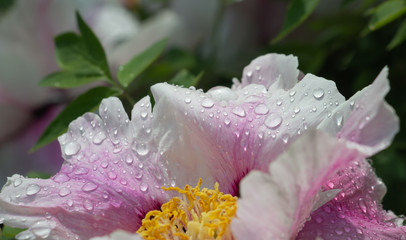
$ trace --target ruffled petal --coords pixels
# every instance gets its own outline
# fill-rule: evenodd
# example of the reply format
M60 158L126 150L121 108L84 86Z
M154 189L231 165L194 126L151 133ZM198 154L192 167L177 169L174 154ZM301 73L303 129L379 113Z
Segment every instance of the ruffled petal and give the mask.
M323 185L327 189L341 189L341 192L332 200L314 212L299 234L297 239L316 239L317 237L334 240L349 239L359 240L366 239L406 239L406 226L402 226L403 219L399 218L392 213L384 211L380 203L386 191L386 187L381 180L377 178L373 170L368 162L364 160L360 160L353 163L345 169L339 172Z
M145 97L134 106L131 122L126 114L120 101L116 97L103 100L100 106L100 117L92 113L87 113L70 124L68 132L59 138L63 155L65 161L59 173L49 179L29 179L16 175L9 179L0 194L0 220L9 226L29 229L21 234L29 239L43 238L60 239L89 239L90 237L106 235L119 228L127 231L134 232L140 227L141 220L148 211L159 208L161 204L167 200L167 195L160 187L168 183L167 176L162 170L153 140L151 132L152 115L149 97Z
M241 80L241 84L237 83L233 84L233 88L242 88L250 84L259 84L265 86L266 89L270 88L273 84L277 85L277 88L282 89L288 90L295 86L298 81L299 74L298 65L298 60L296 56L290 55L287 56L282 54L269 54L262 56L255 59L246 67L244 68L243 75Z
M238 207L236 217L232 222L232 229L234 236L238 239L294 239L313 209L319 205L319 192L323 184L340 169L347 166L349 162L363 158L363 154L346 142L340 142L321 132L312 131L302 137L290 146L286 152L279 156L277 160L269 165L269 174L252 170L241 182L241 197L238 202ZM330 199L337 193L333 192Z
M331 113L337 105L344 102L344 98L337 90L334 82L308 74L290 90L276 89L272 92L267 91L263 85L251 84L234 91L225 87L216 87L205 93L199 90L182 88L165 84L157 84L151 88L157 103L156 107L162 115L155 119L156 129L160 129L155 138L160 140L160 151L165 151L164 157L169 163L170 176L179 176L185 170L191 174L186 175L184 179L178 179L175 183L182 187L186 184L194 184L200 178L204 179L203 184L208 187L219 181L221 191L238 195L238 183L251 169L267 170L269 163L285 150L287 146L305 131L316 127L323 119L331 117Z
M332 114L333 118L327 119L322 122L318 128L336 135L340 138L344 138L360 144L364 146L366 151L369 151L370 156L389 146L394 136L399 131L399 120L394 111L384 100L385 95L389 92L388 69L386 66L380 73L373 83L357 93L344 103L334 110Z

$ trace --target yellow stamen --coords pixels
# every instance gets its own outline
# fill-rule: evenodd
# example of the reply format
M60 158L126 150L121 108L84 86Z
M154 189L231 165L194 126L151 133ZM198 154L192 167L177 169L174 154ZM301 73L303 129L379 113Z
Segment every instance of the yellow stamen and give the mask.
M193 188L189 185L185 186L184 190L176 187L162 188L167 191L176 191L182 195L182 199L178 197L174 197L169 201L161 206L161 211L157 210L150 211L142 221L142 225L137 232L145 239L176 239L180 240L215 239L233 239L229 225L237 210L237 198L228 194L224 194L218 190L220 184L216 183L213 190L205 188L200 189L203 180L199 179L197 186Z

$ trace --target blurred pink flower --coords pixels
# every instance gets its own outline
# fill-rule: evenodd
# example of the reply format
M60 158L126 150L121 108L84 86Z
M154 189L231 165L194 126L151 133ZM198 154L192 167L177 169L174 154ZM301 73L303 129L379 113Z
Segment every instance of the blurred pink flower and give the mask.
M16 172L25 174L30 170L40 170L55 173L59 168L62 161L58 145L54 143L37 151L31 159L27 157L29 149L32 148L46 126L56 116L58 105L62 105L85 90L85 88L70 90L51 89L38 86L38 82L47 75L58 70L55 59L53 38L60 33L75 30L75 9L79 10L85 19L94 30L100 39L107 53L111 67L115 69L152 43L163 38L173 31L177 25L177 17L170 13L160 14L155 18L143 25L117 1L100 0L76 1L39 0L37 1L14 1L12 6L0 20L0 111L2 115L0 122L1 126L8 126L0 129L0 184L4 184L7 176Z
M314 147L332 146L326 150L336 151L337 155L330 155L316 163L318 168L301 163L314 172L325 170L317 183L309 185L313 195L329 176L349 162L373 154L387 146L398 129L398 120L392 109L383 101L384 96L389 89L386 67L372 84L346 101L336 88L334 82L309 74L299 78L298 62L295 57L275 54L270 54L258 58L245 68L241 83L235 79L233 88L217 87L205 92L193 88L188 89L167 84L156 84L152 89L156 104L152 113L149 97L145 97L134 106L130 121L117 97L103 100L98 114L88 113L72 122L67 133L61 136L59 140L65 161L59 173L47 180L25 178L18 175L11 176L0 194L0 221L10 226L29 229L19 234L18 238L33 239L43 238L56 239L86 239L109 234L118 228L133 233L140 227L141 221L148 211L157 209L171 197L169 193L162 190L162 186L177 186L182 188L187 184L195 184L199 178L203 179L204 187L212 186L218 181L222 192L239 196L239 181L252 170L267 171L270 164L293 142L310 129L319 129L350 142L363 154L348 149L346 144L336 144L336 140L324 136L316 138ZM309 213L307 206L302 215L291 220L299 222L292 226L298 227ZM314 198L310 195L303 204L312 205ZM310 142L307 136L303 141ZM306 170L302 175L306 178Z

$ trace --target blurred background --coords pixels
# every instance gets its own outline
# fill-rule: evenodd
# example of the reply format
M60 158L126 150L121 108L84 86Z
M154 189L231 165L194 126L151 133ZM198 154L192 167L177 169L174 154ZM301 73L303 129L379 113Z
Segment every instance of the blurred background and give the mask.
M402 0L383 1L367 0L289 1L285 0L152 0L145 1L133 0L88 0L84 1L40 0L0 0L0 127L0 185L4 184L7 176L17 173L34 177L47 177L59 170L62 160L58 143L54 142L34 152L29 152L50 122L65 106L79 95L98 83L72 89L62 89L39 87L38 82L49 74L58 70L53 39L56 35L68 31L76 31L75 9L79 11L100 40L105 50L112 75L117 71L118 67L155 42L167 37L168 41L164 54L129 86L128 92L136 100L149 93L149 87L156 82L168 81L184 68L194 75L203 74L197 86L205 90L218 85L231 86L232 77L240 78L244 66L257 56L272 52L290 54L298 56L301 72L314 74L335 81L340 92L347 98L371 83L384 66L388 66L391 90L386 99L395 109L401 120L401 128L393 144L388 149L373 157L373 166L388 188L388 192L384 199L384 208L393 210L398 215L406 214L406 96L406 45L403 41L406 37L406 2Z

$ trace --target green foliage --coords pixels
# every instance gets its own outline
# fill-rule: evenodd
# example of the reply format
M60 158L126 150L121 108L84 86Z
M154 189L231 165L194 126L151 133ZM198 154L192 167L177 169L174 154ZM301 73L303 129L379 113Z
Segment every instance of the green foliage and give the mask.
M56 55L58 64L62 69L62 71L50 74L39 83L40 86L44 86L62 88L71 88L86 84L100 80L107 80L112 82L106 57L103 49L100 43L92 31L85 23L78 13L77 14L78 26L80 30L81 36L71 32L65 33L60 35L55 38Z
M391 1L386 1L381 4L372 11L374 13L370 21L368 26L371 31L377 30L378 29L393 21L401 16L406 13L406 1L402 0L389 0Z
M41 136L32 150L32 152L50 143L66 131L69 124L73 120L87 112L95 110L103 98L119 95L121 92L113 88L103 87L97 87L92 89L81 95L69 104L66 107L50 124Z
M129 86L133 80L153 62L163 51L166 45L167 40L165 39L154 44L150 47L141 53L136 56L127 63L119 68L117 75L119 82L125 87Z
M389 44L388 43L387 49L390 50L391 50L401 44L406 40L406 20L404 20L398 29L396 34Z
M291 0L288 7L287 12L283 26L281 31L277 37L271 43L275 43L281 40L298 26L305 20L306 20L316 7L318 4L320 0Z
M1 232L0 239L5 240L11 240L15 239L15 236L19 233L27 229L22 229L14 228L6 226L5 225Z
M203 73L198 74L200 75L195 76L188 71L184 69L183 69L174 76L169 82L169 83L181 86L188 87L197 85L201 78L203 74Z

